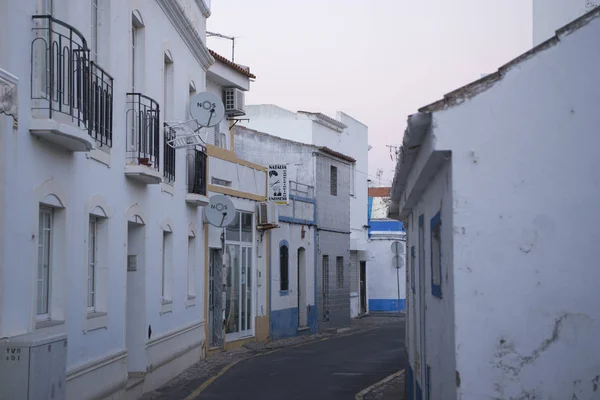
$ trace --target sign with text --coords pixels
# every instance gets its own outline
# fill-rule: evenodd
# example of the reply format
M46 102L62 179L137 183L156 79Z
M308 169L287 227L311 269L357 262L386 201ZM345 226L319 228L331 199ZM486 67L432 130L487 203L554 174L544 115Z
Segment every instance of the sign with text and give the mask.
M268 201L278 204L288 204L289 199L288 192L288 188L287 165L284 164L268 165Z

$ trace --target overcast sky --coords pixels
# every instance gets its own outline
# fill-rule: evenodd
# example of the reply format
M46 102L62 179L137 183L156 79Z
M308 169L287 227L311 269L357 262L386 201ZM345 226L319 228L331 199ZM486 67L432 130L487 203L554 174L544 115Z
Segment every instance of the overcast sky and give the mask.
M381 185L390 184L394 166L386 145L399 145L406 125L406 117L421 107L442 97L445 93L479 78L482 74L491 72L531 47L531 0L218 0L212 0L212 16L208 20L208 30L236 37L235 62L249 66L257 78L246 98L246 104L274 104L293 111L304 110L319 111L334 117L337 110L343 111L369 126L369 142L373 148L369 154L369 174L373 180L378 168L384 169ZM208 38L209 47L227 57L231 58L231 40Z

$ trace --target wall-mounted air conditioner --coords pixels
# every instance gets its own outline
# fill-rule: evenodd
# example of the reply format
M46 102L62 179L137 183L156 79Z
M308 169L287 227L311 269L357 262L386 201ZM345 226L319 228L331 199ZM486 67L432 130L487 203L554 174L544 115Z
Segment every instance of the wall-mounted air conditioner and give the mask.
M258 226L278 225L278 212L277 205L274 203L261 202L258 206Z
M235 88L226 88L224 91L225 107L225 111L228 116L245 116L245 94L242 90Z
M66 395L65 388L67 352L67 339L65 334L52 336L34 333L0 340L0 400L12 400L19 399L28 400L41 399L64 400Z

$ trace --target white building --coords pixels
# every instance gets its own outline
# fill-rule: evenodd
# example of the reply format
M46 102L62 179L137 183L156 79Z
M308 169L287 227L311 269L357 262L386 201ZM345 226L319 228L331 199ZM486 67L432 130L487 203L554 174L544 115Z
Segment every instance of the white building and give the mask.
M351 234L350 257L350 295L351 316L356 318L366 306L360 304L360 283L359 270L360 263L367 260L367 223L368 183L367 179L368 163L368 127L343 112L338 112L335 119L321 113L302 111L294 112L272 105L250 105L246 107L247 116L251 121L242 123L247 127L295 141L327 147L355 159L356 163L352 165L350 187L351 198L350 205L350 228Z
M406 268L405 264L406 256L406 233L401 222L387 217L390 198L390 187L370 187L368 191L369 195L369 214L368 249L369 266L367 269L365 261L360 267L361 285L367 288L363 291L368 301L368 312L394 312L406 310Z
M444 99L423 108L409 118L394 179L391 213L406 223L410 255L409 279L416 289L408 298L407 348L409 361L407 371L408 397L451 400L492 398L587 399L597 398L600 351L597 340L600 329L597 284L600 274L596 261L600 219L600 173L595 166L600 145L600 7L559 30L554 38L501 67L497 72L445 95Z
M600 5L600 0L532 0L533 6L533 46L536 46L549 39L555 35L555 31L571 21L590 11L595 7Z
M206 70L215 62L205 45L205 22L211 11L203 0L112 1L106 0L8 0L0 6L0 38L0 58L1 75L16 83L16 116L0 116L0 229L0 328L1 346L27 353L27 344L59 341L59 345L33 350L32 367L49 375L48 379L29 381L42 393L35 398L46 398L52 384L57 391L66 390L66 399L107 398L133 398L166 382L202 357L205 349L205 244L208 239L201 206L206 195L205 176L198 175L199 190L188 188L186 150L173 150L164 143L170 131L161 128L165 120L187 120L188 88L205 91ZM0 364L2 393L18 398L27 378L27 357L8 360L1 357ZM205 152L191 152L193 164L206 170ZM66 375L66 388L57 386L61 373Z
M207 186L208 196L220 194L230 197L238 213L238 220L225 230L225 260L223 256L221 237L224 230L207 224L208 240L207 245L205 287L208 298L206 331L209 353L239 347L249 341L266 340L269 334L268 310L267 305L268 296L270 255L267 251L271 233L257 225L257 212L260 202L266 201L266 167L237 157L235 152L234 131L237 118L244 117L243 93L249 90L251 80L256 78L249 70L210 50L215 61L207 73L207 90L218 95L226 106L228 117L215 127L208 129L206 150L208 157ZM225 304L221 300L223 283L226 288ZM222 306L225 312L224 330L221 316ZM220 272L224 260L226 267L225 274Z

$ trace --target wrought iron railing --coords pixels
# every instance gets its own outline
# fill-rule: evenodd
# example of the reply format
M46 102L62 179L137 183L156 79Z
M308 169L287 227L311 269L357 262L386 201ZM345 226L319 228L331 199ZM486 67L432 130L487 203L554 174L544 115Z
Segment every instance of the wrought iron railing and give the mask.
M53 118L53 113L59 113L67 116L79 126L86 129L89 135L104 145L111 146L112 138L113 78L98 65L90 61L90 51L84 37L77 29L49 15L33 16L34 38L31 45L31 88L32 110L48 111L48 118Z
M129 162L145 165L153 168L159 171L160 163L159 149L160 147L160 113L159 104L153 99L140 93L127 93L127 103L128 107L127 114L127 158Z
M163 157L164 167L163 176L165 181L171 183L175 181L176 163L176 152L175 148L169 145L168 142L176 138L176 131L172 128L165 125L163 129L164 129L163 141Z
M113 78L94 62L90 62L91 89L90 95L90 119L89 123L90 127L90 134L95 140L103 145L110 147L112 146L113 107Z
M198 146L197 148L190 151L188 155L188 193L203 195L206 195L207 184L206 180L207 164L207 159L206 150Z
M314 186L309 185L301 183L296 181L290 180L289 183L290 194L301 197L310 198L314 198Z

